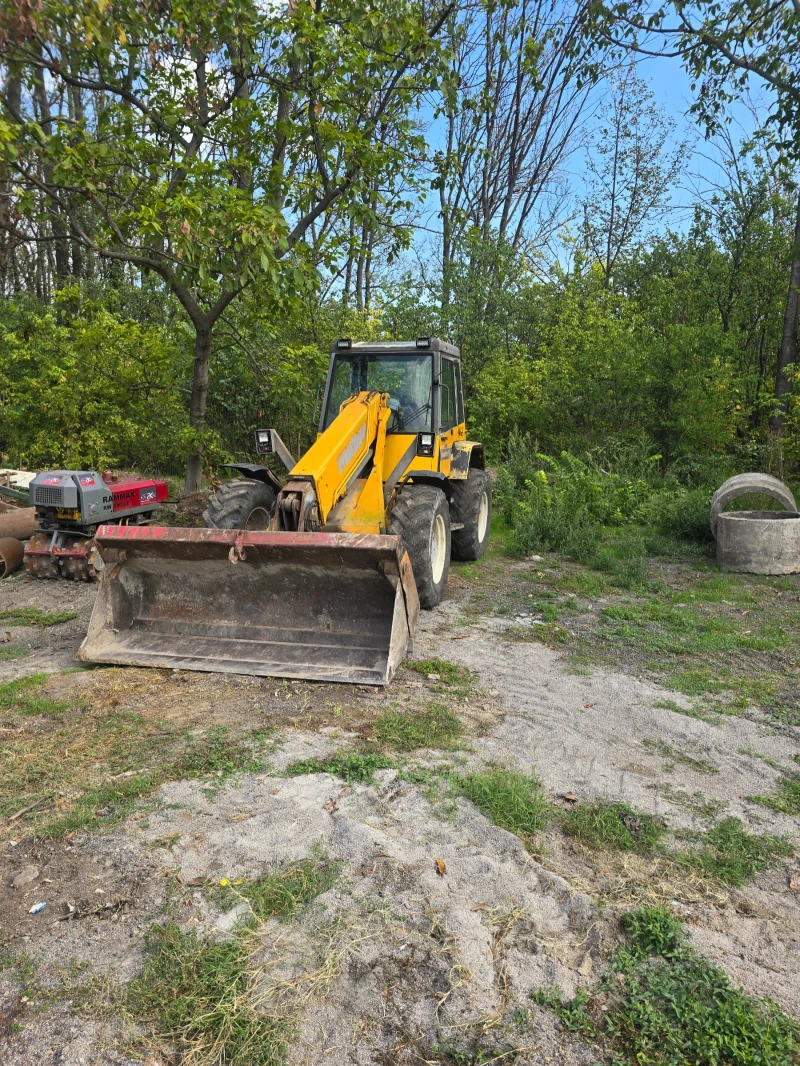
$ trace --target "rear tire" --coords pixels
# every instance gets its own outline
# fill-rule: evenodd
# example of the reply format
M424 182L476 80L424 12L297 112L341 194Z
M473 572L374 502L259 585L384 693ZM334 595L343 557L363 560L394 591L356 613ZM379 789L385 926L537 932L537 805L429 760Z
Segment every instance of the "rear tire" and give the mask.
M492 486L490 477L486 471L478 469L470 469L466 480L453 480L450 512L452 523L463 523L463 528L452 532L452 557L461 561L475 561L483 555L488 544L490 527L492 503Z
M222 484L210 498L206 509L203 514L203 524L210 528L264 530L268 528L274 510L276 495L273 489L264 482L246 478L235 478Z
M390 519L389 532L402 538L408 553L415 579L420 605L424 609L432 609L441 602L447 582L450 562L450 513L446 497L442 491L432 486L404 486L399 494Z

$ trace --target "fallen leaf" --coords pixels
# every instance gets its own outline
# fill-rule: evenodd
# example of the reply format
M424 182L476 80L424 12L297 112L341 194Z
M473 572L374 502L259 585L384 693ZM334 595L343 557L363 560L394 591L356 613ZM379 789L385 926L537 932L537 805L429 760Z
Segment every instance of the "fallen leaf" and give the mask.
M488 908L488 904L484 902L477 905L470 909L474 912L479 912Z
M338 810L338 804L336 799L334 797L324 805L324 809L332 812Z
M13 640L13 635L8 631L6 631L4 636L0 639L0 643L7 643Z
M436 858L435 863L436 871L439 876L445 876L447 868L444 860L440 858Z
M568 792L560 794L560 798L567 802L574 803L578 803L578 797L571 793Z
M789 880L789 887L791 891L795 894L800 894L800 878L796 875L792 875Z
M594 707L596 703L591 702L584 705L584 709L588 709Z

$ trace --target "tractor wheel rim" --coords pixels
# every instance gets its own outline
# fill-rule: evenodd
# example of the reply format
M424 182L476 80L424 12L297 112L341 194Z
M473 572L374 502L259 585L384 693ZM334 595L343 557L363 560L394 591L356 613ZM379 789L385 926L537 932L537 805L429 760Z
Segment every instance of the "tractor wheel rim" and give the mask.
M267 510L262 507L256 507L249 515L245 525L246 530L267 530L270 522L270 516Z
M443 516L437 513L434 521L431 536L431 561L432 575L434 584L438 584L442 577L444 569L446 556L446 529Z
M484 492L481 497L478 518L478 539L481 543L485 536L488 524L489 504L488 494Z

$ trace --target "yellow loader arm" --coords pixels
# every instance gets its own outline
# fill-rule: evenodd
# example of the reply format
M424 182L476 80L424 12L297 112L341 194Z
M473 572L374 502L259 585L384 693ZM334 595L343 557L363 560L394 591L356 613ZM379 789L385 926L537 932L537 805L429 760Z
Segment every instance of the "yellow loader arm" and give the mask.
M289 473L289 481L278 496L271 529L296 532L326 530L354 533L380 533L385 528L385 508L382 476L387 424L392 414L388 394L375 391L361 391L344 402L339 414Z

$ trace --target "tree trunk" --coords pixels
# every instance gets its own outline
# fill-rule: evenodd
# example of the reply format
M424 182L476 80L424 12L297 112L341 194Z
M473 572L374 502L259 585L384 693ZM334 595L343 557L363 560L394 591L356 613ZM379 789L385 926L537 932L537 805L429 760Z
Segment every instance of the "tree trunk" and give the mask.
M190 425L200 435L205 427L205 415L208 390L212 334L212 326L202 322L195 324L196 334L195 339L193 377L190 404ZM197 451L188 457L184 489L187 494L199 491L201 487L203 461L202 448L198 446Z
M775 385L775 394L776 406L770 421L770 429L775 436L780 436L783 432L791 388L791 383L786 369L797 361L798 345L797 341L798 319L800 312L800 197L798 197L790 277L786 303L782 336L779 349Z

